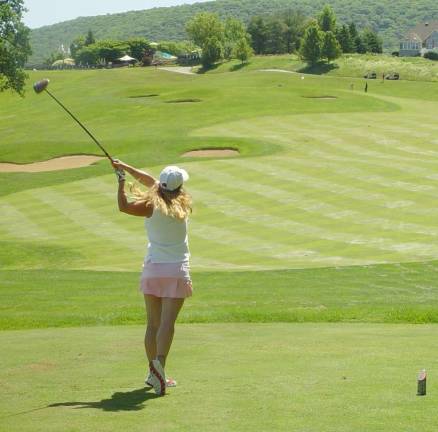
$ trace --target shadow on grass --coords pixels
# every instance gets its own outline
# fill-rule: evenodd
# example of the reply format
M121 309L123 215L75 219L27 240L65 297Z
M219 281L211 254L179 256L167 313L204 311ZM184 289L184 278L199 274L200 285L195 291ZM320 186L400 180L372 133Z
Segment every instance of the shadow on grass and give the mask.
M199 74L204 74L210 71L217 69L221 64L222 63L218 63L208 66L202 66L201 69L200 67L196 73Z
M112 395L110 399L102 399L101 401L87 402L78 401L54 403L47 406L48 408L59 407L72 407L83 408L100 409L104 411L116 412L121 411L138 411L144 408L142 404L148 400L158 398L156 394L148 392L149 388L143 388L127 392L117 392Z
M318 64L311 66L306 66L298 70L297 71L297 72L302 73L318 75L322 75L327 73L331 71L332 70L337 69L340 67L336 64L330 63L331 64L323 63L318 63Z
M233 65L229 70L232 72L234 72L243 69L243 68L248 66L250 64L247 62L243 63L241 63Z

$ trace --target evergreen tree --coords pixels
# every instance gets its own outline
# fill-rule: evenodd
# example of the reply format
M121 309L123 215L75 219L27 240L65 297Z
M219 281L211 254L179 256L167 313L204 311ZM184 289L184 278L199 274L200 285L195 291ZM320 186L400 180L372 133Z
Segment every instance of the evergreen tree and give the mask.
M256 54L264 54L268 38L268 31L266 23L263 17L257 16L252 18L248 26L247 30L251 37L252 42L252 46Z
M356 23L352 22L349 25L349 29L350 35L353 41L354 41L357 36L359 35L355 24Z
M360 35L358 34L354 40L355 51L360 54L363 54L367 52L367 49Z
M318 22L320 29L324 32L330 31L334 33L336 30L336 16L332 8L328 5L326 5L318 17Z
M300 51L301 58L305 61L311 66L317 64L321 57L322 41L323 43L322 33L319 28L318 24L316 22L312 22L307 28L304 35L301 46Z
M367 52L378 53L382 53L382 42L380 38L378 37L377 33L370 29L366 29L363 33L362 38L364 44Z
M94 37L93 32L90 30L89 30L85 39L85 41L84 45L87 46L94 44L96 41Z
M338 28L336 36L341 48L343 53L350 53L355 52L355 49L354 42L351 36L349 28L345 25L344 25L340 28Z
M300 12L288 10L284 15L283 21L284 23L284 34L286 50L287 53L291 53L296 51L300 45L300 41L304 34L304 30L305 24L306 19L304 15Z
M337 58L341 55L342 51L341 47L333 32L329 31L324 33L324 38L321 51L321 57L327 59L328 63Z
M268 39L267 37L265 52L269 54L280 54L286 52L285 35L286 28L284 23L280 18L272 17L267 24L267 29Z

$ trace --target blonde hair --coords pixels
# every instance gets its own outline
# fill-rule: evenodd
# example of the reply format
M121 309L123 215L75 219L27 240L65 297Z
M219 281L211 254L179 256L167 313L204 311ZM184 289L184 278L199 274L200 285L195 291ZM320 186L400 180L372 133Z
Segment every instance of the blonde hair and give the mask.
M131 183L129 186L130 195L136 200L141 201L145 201L145 206L151 206L155 209L157 209L163 214L179 220L184 220L188 218L192 211L192 197L181 187L174 191L170 191L164 190L158 182L146 192L139 188L136 183Z

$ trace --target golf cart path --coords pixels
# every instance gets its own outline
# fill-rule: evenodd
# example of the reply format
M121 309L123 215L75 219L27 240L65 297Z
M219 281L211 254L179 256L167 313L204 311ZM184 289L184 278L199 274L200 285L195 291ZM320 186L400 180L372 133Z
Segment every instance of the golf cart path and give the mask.
M188 75L197 75L193 72L192 71L192 67L161 67L158 69L162 70L176 73Z
M25 164L7 163L0 163L0 172L24 172L29 173L54 171L78 168L91 165L105 158L103 157L91 155L75 155L73 156L65 156L39 162Z

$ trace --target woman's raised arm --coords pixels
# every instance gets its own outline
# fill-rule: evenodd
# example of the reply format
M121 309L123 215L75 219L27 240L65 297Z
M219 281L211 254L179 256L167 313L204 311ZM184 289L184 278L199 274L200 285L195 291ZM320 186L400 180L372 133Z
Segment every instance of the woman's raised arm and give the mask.
M129 173L133 177L141 183L146 186L150 188L150 187L154 186L157 181L156 179L147 173L141 170L139 170L119 160L115 159L112 164L115 169L121 169Z

